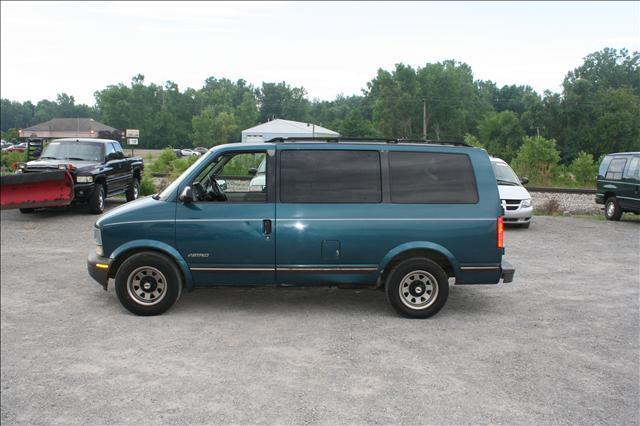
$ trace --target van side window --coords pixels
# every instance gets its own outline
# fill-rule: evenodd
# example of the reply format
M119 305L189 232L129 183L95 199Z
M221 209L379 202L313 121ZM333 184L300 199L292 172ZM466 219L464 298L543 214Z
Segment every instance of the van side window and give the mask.
M379 203L382 199L381 172L379 151L318 150L285 150L281 152L280 163L280 197L282 202L287 203Z
M396 203L457 203L470 204L478 202L478 194L473 169L468 155L430 152L405 152L391 151L389 156L390 162L390 182L391 202Z
M626 164L627 159L623 158L617 158L612 160L605 176L605 179L610 180L620 180L622 177L622 173Z
M638 167L640 161L640 157L633 157L630 162L629 166L624 173L624 177L627 178L632 178L636 176L637 175Z
M224 153L218 157L195 178L192 184L192 188L196 202L267 202L267 172L266 151L256 152ZM213 186L214 182L219 187L219 194Z

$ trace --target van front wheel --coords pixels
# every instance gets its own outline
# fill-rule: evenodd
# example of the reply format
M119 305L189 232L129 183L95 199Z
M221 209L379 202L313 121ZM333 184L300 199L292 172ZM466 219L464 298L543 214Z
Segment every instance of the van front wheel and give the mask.
M410 318L427 318L435 314L443 307L447 300L449 288L447 275L439 265L431 260L420 258L413 258L403 261L395 266L388 277L386 284L386 296L391 305L400 315Z
M162 254L154 252L141 252L133 255L126 259L119 267L115 277L115 288L118 299L125 308L136 315L149 316L161 314L175 304L181 295L183 283L181 274L176 265L171 259Z
M622 215L622 210L616 197L612 196L606 199L605 206L605 216L607 220L619 221Z

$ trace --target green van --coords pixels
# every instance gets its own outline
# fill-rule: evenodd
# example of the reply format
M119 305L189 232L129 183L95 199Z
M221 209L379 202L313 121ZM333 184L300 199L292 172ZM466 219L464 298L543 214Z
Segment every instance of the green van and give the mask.
M596 203L605 205L604 211L606 219L618 221L624 212L629 212L640 213L640 152L625 152L621 153L615 153L606 155L599 167L597 179Z

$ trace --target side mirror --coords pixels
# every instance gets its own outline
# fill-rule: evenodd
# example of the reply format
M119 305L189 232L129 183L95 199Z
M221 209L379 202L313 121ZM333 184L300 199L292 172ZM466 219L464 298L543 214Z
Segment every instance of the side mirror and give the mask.
M192 190L190 186L186 186L181 193L179 197L179 200L184 203L189 203L193 202L193 194Z
M256 176L257 172L257 169L255 168L251 168L248 170L248 174L252 176Z
M108 162L117 159L117 153L113 152L108 154L107 154L105 158L105 162Z
M529 181L530 180L526 177L524 177L520 179L522 185L524 185L528 183Z

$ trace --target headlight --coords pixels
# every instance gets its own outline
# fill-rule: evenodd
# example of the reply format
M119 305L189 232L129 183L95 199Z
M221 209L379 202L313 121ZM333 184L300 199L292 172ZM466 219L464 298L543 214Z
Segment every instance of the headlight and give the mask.
M96 244L96 254L99 256L104 256L104 253L102 243L101 232L100 228L94 227L94 240Z
M94 227L94 240L97 245L102 245L101 230L100 228L96 227Z
M93 182L93 177L91 176L78 176L77 175L76 180L78 183L89 183Z
M526 208L531 206L531 199L524 199L521 204L521 207Z
M69 167L65 164L60 164L59 166L58 164L58 169L63 170L65 170Z

